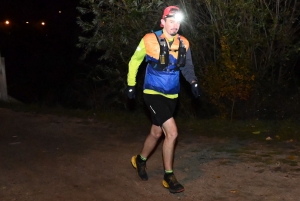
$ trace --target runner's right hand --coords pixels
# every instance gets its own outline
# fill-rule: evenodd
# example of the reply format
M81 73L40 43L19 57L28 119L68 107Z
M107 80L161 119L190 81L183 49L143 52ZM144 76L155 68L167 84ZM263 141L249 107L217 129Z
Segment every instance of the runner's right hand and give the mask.
M127 95L129 99L134 99L135 97L135 86L128 86L127 89Z

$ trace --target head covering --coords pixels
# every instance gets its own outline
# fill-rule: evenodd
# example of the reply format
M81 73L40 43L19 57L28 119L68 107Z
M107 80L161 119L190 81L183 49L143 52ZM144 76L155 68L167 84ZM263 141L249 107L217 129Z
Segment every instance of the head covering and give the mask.
M171 11L175 10L179 11L180 10L179 7L175 6L169 6L165 8L162 16L162 19L167 18L165 17L169 15ZM165 27L161 24L160 25L161 27Z

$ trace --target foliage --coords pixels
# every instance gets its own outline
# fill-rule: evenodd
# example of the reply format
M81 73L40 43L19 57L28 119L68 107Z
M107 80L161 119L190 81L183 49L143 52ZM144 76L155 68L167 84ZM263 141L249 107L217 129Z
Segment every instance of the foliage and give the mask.
M93 83L94 88L93 97L96 106L102 105L103 106L110 102L119 107L124 107L124 100L122 93L126 87L127 65L134 51L143 35L152 30L156 27L159 20L158 12L163 8L159 6L164 3L158 0L154 1L124 0L111 1L111 0L102 1L98 0L81 0L82 7L77 8L81 14L77 21L83 32L83 36L79 36L79 42L78 47L82 48L84 52L83 57L85 57L89 54L94 51L98 52L99 61L92 64L91 70L88 76ZM102 84L98 85L98 83L105 83L105 85Z
M198 49L193 49L197 56L194 58L195 64L202 66L202 71L197 71L200 73L203 85L203 89L209 98L210 102L214 103L223 115L232 114L235 101L246 99L249 108L253 103L253 110L257 110L261 106L261 101L266 99L265 94L272 94L285 88L293 87L298 78L293 77L296 62L299 57L299 53L300 41L298 36L300 27L299 22L300 6L299 2L290 0L286 1L280 0L227 0L223 1L217 0L207 0L203 1L184 1L193 15L189 29L191 33L199 32L195 39L192 35L188 37L194 42L193 46Z
M285 97L287 89L295 86L292 94L299 93L297 89L299 78L294 75L300 47L299 30L300 3L295 0L205 0L169 1L111 0L102 1L98 0L81 0L81 5L78 9L82 15L78 18L78 23L83 32L78 45L84 50L84 56L96 50L100 60L100 65L92 64L89 76L93 83L106 81L104 85L93 85L96 105L108 102L107 98L120 107L124 107L124 100L120 94L124 91L126 84L127 65L142 36L150 31L159 29L160 16L164 8L169 5L179 5L185 14L185 20L182 24L180 33L187 37L190 41L196 73L202 85L203 94L202 98L211 111L217 110L217 114L221 116L238 116L238 113L245 113L245 107L252 114L266 106L275 103L278 97ZM191 106L190 94L185 91L189 87L183 87L180 102L186 113L194 114L195 110ZM102 87L111 89L103 92ZM287 101L282 99L283 103L277 103L281 105ZM141 87L142 81L137 86Z
M205 77L205 81L203 84L208 92L213 92L210 96L211 102L217 106L221 112L225 115L229 113L226 109L226 106L222 103L222 99L225 98L229 100L232 104L231 113L231 119L235 102L238 100L247 100L251 94L253 86L254 76L250 71L249 64L250 63L249 56L247 59L246 57L242 58L238 55L233 55L237 51L231 51L228 45L228 42L225 36L223 36L220 41L221 47L221 55L220 60L217 67L212 64L208 66L209 70Z
M157 11L157 7L163 2L159 1L145 1L141 2L136 0L120 0L114 1L108 0L104 1L96 0L81 0L81 4L86 7L78 7L78 9L82 15L82 16L78 18L78 23L85 33L89 33L88 37L79 36L79 47L84 48L86 54L93 50L102 50L103 54L101 55L100 60L105 60L114 61L116 65L120 65L120 61L127 64L132 53L135 49L138 43L137 39L139 39L147 32L148 32L154 28L157 21L152 20L154 19L158 20L159 15L155 15ZM84 20L86 16L89 16L88 20Z

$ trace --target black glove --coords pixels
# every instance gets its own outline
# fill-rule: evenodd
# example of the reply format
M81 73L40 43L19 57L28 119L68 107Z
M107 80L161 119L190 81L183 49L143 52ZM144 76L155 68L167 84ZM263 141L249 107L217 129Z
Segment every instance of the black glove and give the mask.
M129 99L134 99L135 97L135 86L128 86L127 89L127 95Z
M200 90L198 82L195 82L191 84L191 89L194 96L196 98L200 96Z

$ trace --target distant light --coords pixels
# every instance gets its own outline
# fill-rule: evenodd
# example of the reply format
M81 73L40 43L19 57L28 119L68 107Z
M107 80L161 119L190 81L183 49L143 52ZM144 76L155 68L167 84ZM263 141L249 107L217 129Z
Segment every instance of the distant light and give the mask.
M28 20L26 23L27 24L29 24Z
M60 15L62 12L63 11L59 11Z
M45 22L42 22L41 25L44 26L45 24Z
M7 20L6 22L5 20L5 24L8 25L10 24L10 21Z

